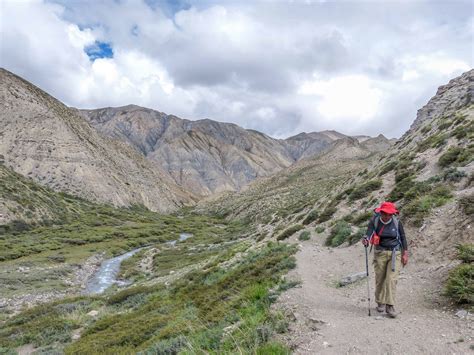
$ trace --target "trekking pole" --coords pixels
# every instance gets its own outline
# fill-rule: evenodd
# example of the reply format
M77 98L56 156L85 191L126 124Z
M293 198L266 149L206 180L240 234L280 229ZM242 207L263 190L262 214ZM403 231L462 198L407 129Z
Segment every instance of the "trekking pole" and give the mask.
M367 280L367 284L368 302L368 313L369 317L371 316L370 297L369 277L369 273L368 258L368 246L365 246L366 267Z

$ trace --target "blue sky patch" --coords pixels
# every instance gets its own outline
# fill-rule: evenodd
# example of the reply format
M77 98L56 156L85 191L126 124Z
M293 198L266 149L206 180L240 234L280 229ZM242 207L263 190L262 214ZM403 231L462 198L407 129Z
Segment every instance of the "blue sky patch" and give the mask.
M160 8L166 16L170 17L170 18L174 17L174 14L182 10L188 10L191 6L188 0L145 0L145 3L153 9Z
M111 44L105 42L95 41L95 43L91 45L84 48L85 53L88 55L90 60L93 61L100 58L113 58L113 50Z

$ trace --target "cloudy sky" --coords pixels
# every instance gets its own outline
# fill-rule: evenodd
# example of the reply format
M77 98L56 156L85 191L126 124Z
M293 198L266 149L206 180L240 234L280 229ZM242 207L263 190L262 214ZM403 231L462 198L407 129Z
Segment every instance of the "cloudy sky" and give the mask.
M459 0L431 1L383 1L241 0L201 1L187 0L35 0L0 0L0 65L34 83L68 105L83 108L126 105L132 103L193 120L205 118L234 123L280 138L298 133L332 129L348 134L384 134L389 137L398 137L408 129L419 108L435 93L438 86L473 67L474 12L472 2Z

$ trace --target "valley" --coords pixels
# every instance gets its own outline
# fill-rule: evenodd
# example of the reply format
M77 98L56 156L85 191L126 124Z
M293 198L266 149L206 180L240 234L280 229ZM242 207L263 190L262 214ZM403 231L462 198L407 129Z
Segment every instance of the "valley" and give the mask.
M411 128L395 143L383 137L351 137L328 131L301 134L281 141L234 125L207 120L189 121L137 106L80 111L68 107L17 76L1 70L2 113L0 187L0 353L72 354L163 353L167 354L224 353L278 354L299 353L379 353L372 341L361 343L359 334L368 328L376 340L390 327L396 335L394 341L382 344L385 353L450 352L463 353L472 350L472 247L473 243L474 109L472 102L473 69L444 85L420 111ZM346 274L363 271L363 249L358 243L375 208L385 199L398 203L409 241L410 261L400 280L401 316L396 321L366 316L365 285L359 282L342 289L336 282ZM116 282L98 294L88 294L87 287L105 260L133 252L121 263ZM448 290L446 283L457 281L462 286ZM460 310L467 310L463 317L454 316ZM429 326L436 322L436 333Z

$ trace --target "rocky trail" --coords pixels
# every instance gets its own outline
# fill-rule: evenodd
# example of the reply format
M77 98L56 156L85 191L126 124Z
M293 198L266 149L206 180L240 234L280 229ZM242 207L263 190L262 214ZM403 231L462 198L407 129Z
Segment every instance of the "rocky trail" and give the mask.
M300 249L296 256L298 266L287 277L301 280L301 286L289 290L280 297L276 307L282 308L294 321L290 325L290 331L282 338L296 354L474 354L474 327L472 314L449 306L440 294L443 279L448 271L456 262L425 263L415 257L411 257L408 266L401 271L397 289L397 319L391 319L375 311L373 269L371 262L373 255L369 255L369 263L372 316L368 316L366 278L343 288L337 286L342 277L365 270L365 255L363 247L359 244L350 247L328 248L323 246L324 236L313 234L311 240L305 242L293 241L300 244Z

